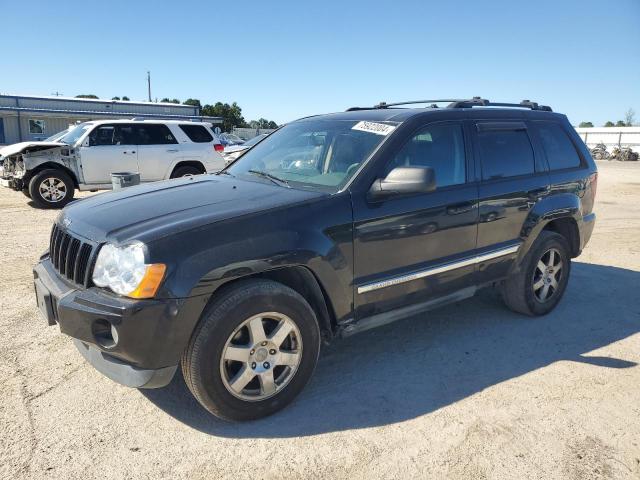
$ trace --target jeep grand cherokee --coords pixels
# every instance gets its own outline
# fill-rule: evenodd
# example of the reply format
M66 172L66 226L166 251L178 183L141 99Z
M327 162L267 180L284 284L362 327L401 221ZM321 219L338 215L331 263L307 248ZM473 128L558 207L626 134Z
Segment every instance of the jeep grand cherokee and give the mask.
M189 390L208 411L224 419L245 420L265 416L282 408L301 392L315 368L322 343L472 296L481 286L494 285L501 289L507 307L528 316L548 314L564 296L573 258L580 254L593 230L597 171L587 149L565 117L528 100L518 104L493 103L477 97L424 108L403 108L405 104L386 104L297 120L276 131L218 174L181 178L99 195L72 204L63 210L52 229L50 247L34 270L38 305L50 323L72 338L83 356L98 370L115 381L133 387L160 387L169 383L180 365Z

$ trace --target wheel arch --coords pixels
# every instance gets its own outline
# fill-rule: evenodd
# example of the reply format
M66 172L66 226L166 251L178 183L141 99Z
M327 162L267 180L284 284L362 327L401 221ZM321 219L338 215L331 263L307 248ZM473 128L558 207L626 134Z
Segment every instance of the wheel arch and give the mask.
M206 169L202 161L196 160L180 160L175 163L170 169L169 177L167 178L172 178L173 175L178 168L189 166L199 169L201 174L206 173Z
M323 339L328 342L333 338L337 327L336 317L329 298L316 276L309 268L299 265L290 265L292 266L279 267L233 278L218 286L211 294L207 303L212 303L224 292L233 287L240 282L252 279L266 279L278 282L294 290L307 300L316 314Z
M39 173L44 170L51 169L64 171L65 173L69 175L73 182L76 189L79 188L79 183L76 174L69 168L59 163L53 162L45 162L38 165L32 170L26 173L23 179L23 184L28 185L30 181L33 177Z

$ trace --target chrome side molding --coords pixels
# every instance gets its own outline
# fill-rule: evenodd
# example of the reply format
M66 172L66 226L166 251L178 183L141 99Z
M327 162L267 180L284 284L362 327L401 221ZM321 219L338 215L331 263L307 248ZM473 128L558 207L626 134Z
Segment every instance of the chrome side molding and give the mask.
M388 279L362 285L357 288L357 293L361 294L380 289L408 282L475 264L515 253L519 250L521 243L495 250L457 261L403 275L392 277Z

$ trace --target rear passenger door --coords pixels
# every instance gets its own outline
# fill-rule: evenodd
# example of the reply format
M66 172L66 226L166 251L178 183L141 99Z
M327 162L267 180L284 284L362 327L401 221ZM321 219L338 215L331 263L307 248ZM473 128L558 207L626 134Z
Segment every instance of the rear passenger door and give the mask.
M522 230L526 219L535 203L549 194L549 179L547 170L537 144L533 142L526 121L495 121L475 121L474 142L479 168L478 174L481 179L479 197L478 253L492 257L478 264L479 283L488 282L506 275L514 259L521 242Z
M141 181L154 181L161 180L168 176L170 167L177 162L180 155L180 151L178 143L174 135L166 125L154 123L141 123L135 125L138 133L138 162Z

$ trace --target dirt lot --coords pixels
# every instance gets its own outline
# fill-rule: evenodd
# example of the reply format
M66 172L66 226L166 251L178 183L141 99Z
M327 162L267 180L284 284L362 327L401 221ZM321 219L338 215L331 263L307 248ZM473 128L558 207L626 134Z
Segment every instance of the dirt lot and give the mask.
M47 245L49 232L56 212L33 209L22 195L0 187L0 332L0 478L190 478L376 478L640 478L640 164L600 163L596 230L588 248L575 263L566 297L554 313L536 321L508 312L491 291L471 300L341 341L325 348L315 377L293 406L270 418L249 424L224 424L207 415L189 395L180 377L164 390L140 391L118 386L91 369L57 328L48 328L34 306L31 268Z

